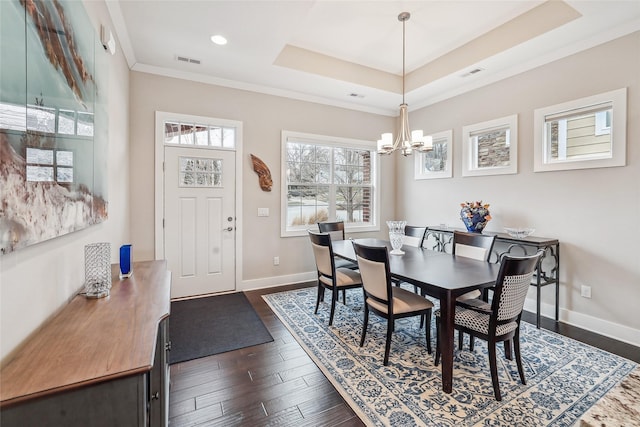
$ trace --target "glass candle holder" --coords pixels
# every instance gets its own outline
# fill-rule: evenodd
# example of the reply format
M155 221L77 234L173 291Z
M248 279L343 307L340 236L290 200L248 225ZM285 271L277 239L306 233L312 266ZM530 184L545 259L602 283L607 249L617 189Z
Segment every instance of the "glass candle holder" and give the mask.
M91 298L100 298L109 296L111 285L110 243L94 243L85 246L85 279L84 292L86 297Z

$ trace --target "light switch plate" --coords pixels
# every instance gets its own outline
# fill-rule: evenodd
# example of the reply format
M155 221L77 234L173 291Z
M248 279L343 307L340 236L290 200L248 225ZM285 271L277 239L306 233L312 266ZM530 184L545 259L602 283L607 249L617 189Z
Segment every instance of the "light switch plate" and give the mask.
M258 217L268 217L269 215L269 208L258 208Z

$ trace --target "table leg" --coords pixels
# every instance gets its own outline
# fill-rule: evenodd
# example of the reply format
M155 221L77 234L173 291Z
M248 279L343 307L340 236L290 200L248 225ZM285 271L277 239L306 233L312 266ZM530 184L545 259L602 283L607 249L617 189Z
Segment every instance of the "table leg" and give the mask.
M442 385L444 393L452 393L452 387L453 365L454 341L454 326L455 304L455 299L450 295L440 298L440 308L441 314L439 335L441 352L441 364Z

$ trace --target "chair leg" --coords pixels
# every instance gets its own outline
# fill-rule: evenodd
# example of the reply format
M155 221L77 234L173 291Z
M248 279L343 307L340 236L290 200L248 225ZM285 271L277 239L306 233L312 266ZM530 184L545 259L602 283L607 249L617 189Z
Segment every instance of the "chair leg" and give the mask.
M440 343L440 322L439 317L436 317L436 351L434 363L435 366L438 366L440 357L441 350Z
M318 283L317 298L314 314L318 314L317 313L319 306L320 301L324 301L324 287L321 285L323 284Z
M386 366L388 365L389 354L390 350L391 343L392 333L394 329L394 322L393 318L389 318L388 320L388 324L386 338L385 351L383 365Z
M329 326L332 326L335 311L336 301L337 300L339 295L338 294L337 288L334 288L333 291L331 305L330 317L329 322Z
M470 338L470 343L469 347L471 352L475 351L474 350L474 336L470 334L469 336Z
M462 331L458 331L458 344L459 350L463 350L464 333Z
M509 360L513 360L512 349L512 340L508 340L503 342L504 347L505 357Z
M490 368L494 393L495 397L497 401L501 401L501 395L499 387L499 382L497 369L496 350L496 345L495 341L489 341L488 344L489 356Z
M519 335L517 332L516 334L513 341L514 350L517 366L520 377L522 384L526 385L526 382L522 363L520 350Z
M427 313L421 316L421 322L423 321L426 316L426 339L428 355L432 353L431 342L431 311L430 309Z
M346 289L342 289L342 292L343 304L346 305Z
M422 329L424 325L425 317L423 314L420 319L420 329ZM420 292L421 297L422 296L425 297L425 293L422 289ZM413 286L415 287L413 288L417 288L417 286ZM417 293L417 289L416 289L416 293Z
M362 331L360 343L360 347L362 347L364 343L366 335L368 325L369 313L368 305L365 304L364 311L363 329Z

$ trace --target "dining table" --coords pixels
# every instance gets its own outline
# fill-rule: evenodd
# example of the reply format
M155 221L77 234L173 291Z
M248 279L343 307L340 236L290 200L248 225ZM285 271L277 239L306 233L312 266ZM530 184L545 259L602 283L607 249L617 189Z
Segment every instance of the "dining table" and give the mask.
M440 303L440 333L442 390L446 393L451 393L453 380L454 336L454 323L456 298L470 291L494 286L500 265L437 251L405 245L401 248L404 253L400 255L389 255L390 274L393 278L419 287L424 294L438 299ZM372 238L359 239L337 240L332 242L332 248L335 255L353 262L357 262L352 242L369 246L386 246L391 253L390 241Z

